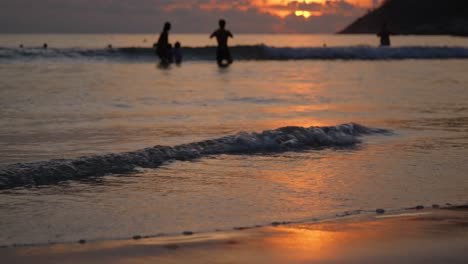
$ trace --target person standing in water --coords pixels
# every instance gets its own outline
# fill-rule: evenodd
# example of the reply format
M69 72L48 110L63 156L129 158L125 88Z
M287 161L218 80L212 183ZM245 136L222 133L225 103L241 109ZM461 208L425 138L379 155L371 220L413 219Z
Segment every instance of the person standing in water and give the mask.
M228 47L228 39L229 37L233 38L233 36L231 32L225 29L226 21L222 19L220 20L219 21L219 27L216 31L211 34L210 38L216 37L217 41L218 44L216 58L217 56L217 62L220 67L226 67L230 65L233 61Z
M390 38L391 32L388 30L387 25L386 23L383 23L381 30L377 35L380 37L380 45L381 47L386 46L390 46Z
M167 21L164 25L163 30L160 35L157 43L156 44L156 53L159 58L160 58L161 64L169 64L170 59L169 56L169 32L171 28L171 24Z

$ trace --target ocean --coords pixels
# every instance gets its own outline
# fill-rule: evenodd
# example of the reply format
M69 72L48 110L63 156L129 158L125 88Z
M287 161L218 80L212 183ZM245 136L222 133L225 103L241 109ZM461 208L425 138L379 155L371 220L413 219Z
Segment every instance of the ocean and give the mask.
M135 236L170 236L186 231L198 233L268 225L274 222L295 222L336 217L381 208L396 210L420 205L468 203L468 78L468 39L448 36L396 36L392 38L392 47L378 48L378 37L370 35L236 35L230 44L235 62L228 68L218 68L215 62L215 43L205 35L170 34L170 42L181 41L184 60L180 66L160 67L151 47L158 34L137 35L23 35L0 35L0 245L4 246L123 239Z

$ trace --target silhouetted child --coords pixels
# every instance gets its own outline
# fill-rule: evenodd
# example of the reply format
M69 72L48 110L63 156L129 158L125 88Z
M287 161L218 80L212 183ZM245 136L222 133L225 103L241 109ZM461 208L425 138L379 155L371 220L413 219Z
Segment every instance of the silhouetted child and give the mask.
M390 38L391 32L387 29L387 25L385 22L382 26L381 31L377 34L380 38L380 46L390 46Z
M218 45L217 50L217 62L220 67L225 67L232 63L233 62L228 46L228 39L229 37L233 38L233 36L231 32L227 30L225 30L226 21L222 19L220 20L219 21L219 27L216 31L211 34L210 38L216 37ZM223 63L226 59L227 63L227 64Z
M176 42L173 51L173 57L176 64L180 64L182 61L182 57L181 46L180 42Z

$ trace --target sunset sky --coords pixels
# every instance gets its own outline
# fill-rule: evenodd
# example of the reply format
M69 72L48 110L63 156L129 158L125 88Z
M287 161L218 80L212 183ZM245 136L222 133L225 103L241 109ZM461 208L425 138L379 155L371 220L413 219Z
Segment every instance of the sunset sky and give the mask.
M159 32L164 21L172 21L174 33L202 33L211 31L219 18L225 18L228 22L228 28L237 33L330 33L338 31L371 8L377 6L382 0L187 0L183 1L177 0L0 0L0 32L10 32L47 33L52 32L67 33L144 33Z

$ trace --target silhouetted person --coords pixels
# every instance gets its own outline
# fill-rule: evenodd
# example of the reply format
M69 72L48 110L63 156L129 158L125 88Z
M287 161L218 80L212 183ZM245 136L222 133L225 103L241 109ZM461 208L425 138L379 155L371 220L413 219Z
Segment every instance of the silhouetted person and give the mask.
M216 37L218 45L217 50L217 62L220 67L224 67L227 66L233 62L228 46L228 39L229 37L233 38L233 36L231 32L225 29L226 21L222 19L220 20L219 21L219 27L216 31L211 34L210 38ZM227 63L227 64L223 63L226 59Z
M176 64L180 64L182 61L182 57L181 46L180 42L176 42L173 51L173 57Z
M47 49L48 48L48 44L46 43L44 43L43 46L44 49Z
M162 64L168 64L169 62L168 52L169 42L169 32L171 28L171 24L167 21L164 25L163 30L160 35L158 41L156 45L156 53L157 55L160 59Z
M24 48L24 45L22 44L19 45L20 48Z
M388 30L387 25L385 22L382 26L381 31L377 34L380 38L380 46L390 46L390 38L391 32Z

